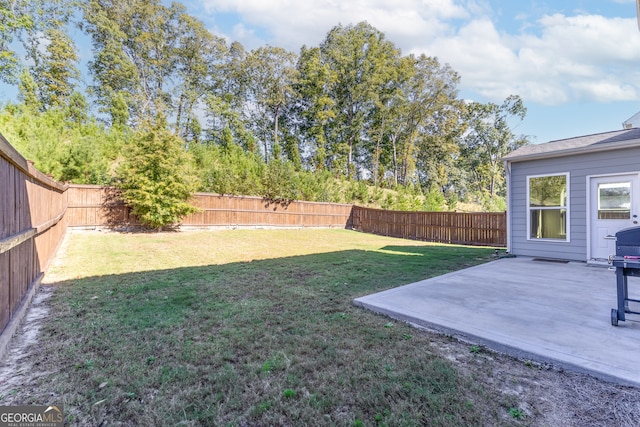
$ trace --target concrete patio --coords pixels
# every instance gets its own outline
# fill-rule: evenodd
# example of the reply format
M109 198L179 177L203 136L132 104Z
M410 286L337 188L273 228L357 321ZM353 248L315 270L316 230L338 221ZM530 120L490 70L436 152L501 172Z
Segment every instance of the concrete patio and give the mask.
M611 325L610 312L617 304L615 273L605 268L588 266L584 263L560 263L536 260L528 257L507 258L356 299L355 304L390 317L453 335L519 357L541 362L546 362L615 382L640 387L640 316L630 315L616 327ZM640 278L629 278L629 290L631 298L640 299Z

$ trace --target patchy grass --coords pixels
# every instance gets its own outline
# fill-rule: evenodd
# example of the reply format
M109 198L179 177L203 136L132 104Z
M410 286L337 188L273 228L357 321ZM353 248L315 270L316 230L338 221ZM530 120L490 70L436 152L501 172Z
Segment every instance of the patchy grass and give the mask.
M493 249L440 245L386 238L342 230L239 230L233 231L148 234L72 234L63 264L51 272L58 280L50 302L52 315L43 330L32 365L42 372L24 403L43 404L53 399L64 404L68 424L87 425L346 425L417 425L444 426L501 424L521 417L515 402L507 402L496 389L483 387L477 376L483 373L463 374L431 347L431 335L351 305L353 298L491 260Z

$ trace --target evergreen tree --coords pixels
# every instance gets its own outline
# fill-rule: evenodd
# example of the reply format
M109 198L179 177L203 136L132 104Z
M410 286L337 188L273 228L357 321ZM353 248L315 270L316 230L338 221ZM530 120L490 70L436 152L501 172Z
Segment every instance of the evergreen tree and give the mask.
M125 159L118 171L119 185L123 198L132 209L132 213L146 226L157 229L178 223L183 216L198 211L188 202L196 188L196 178L192 171L189 157L183 149L183 141L165 128L166 124L160 119L158 124L152 125L146 122L135 134L131 145L125 153Z

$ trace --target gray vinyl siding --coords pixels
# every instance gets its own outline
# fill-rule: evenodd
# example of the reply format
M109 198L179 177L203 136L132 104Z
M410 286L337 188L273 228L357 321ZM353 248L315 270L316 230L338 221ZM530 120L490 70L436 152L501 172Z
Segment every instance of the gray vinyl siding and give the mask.
M635 173L640 171L640 147L601 152L526 161L516 161L511 163L509 205L511 244L510 251L517 255L587 261L587 176L626 173ZM528 213L526 187L527 176L552 174L570 173L569 188L569 242L555 242L527 240L527 217Z

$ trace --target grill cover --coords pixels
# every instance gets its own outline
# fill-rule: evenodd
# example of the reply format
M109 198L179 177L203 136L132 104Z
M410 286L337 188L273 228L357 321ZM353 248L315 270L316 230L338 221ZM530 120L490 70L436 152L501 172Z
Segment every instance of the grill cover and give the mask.
M621 230L616 233L616 256L640 256L640 226L636 227L632 227Z

